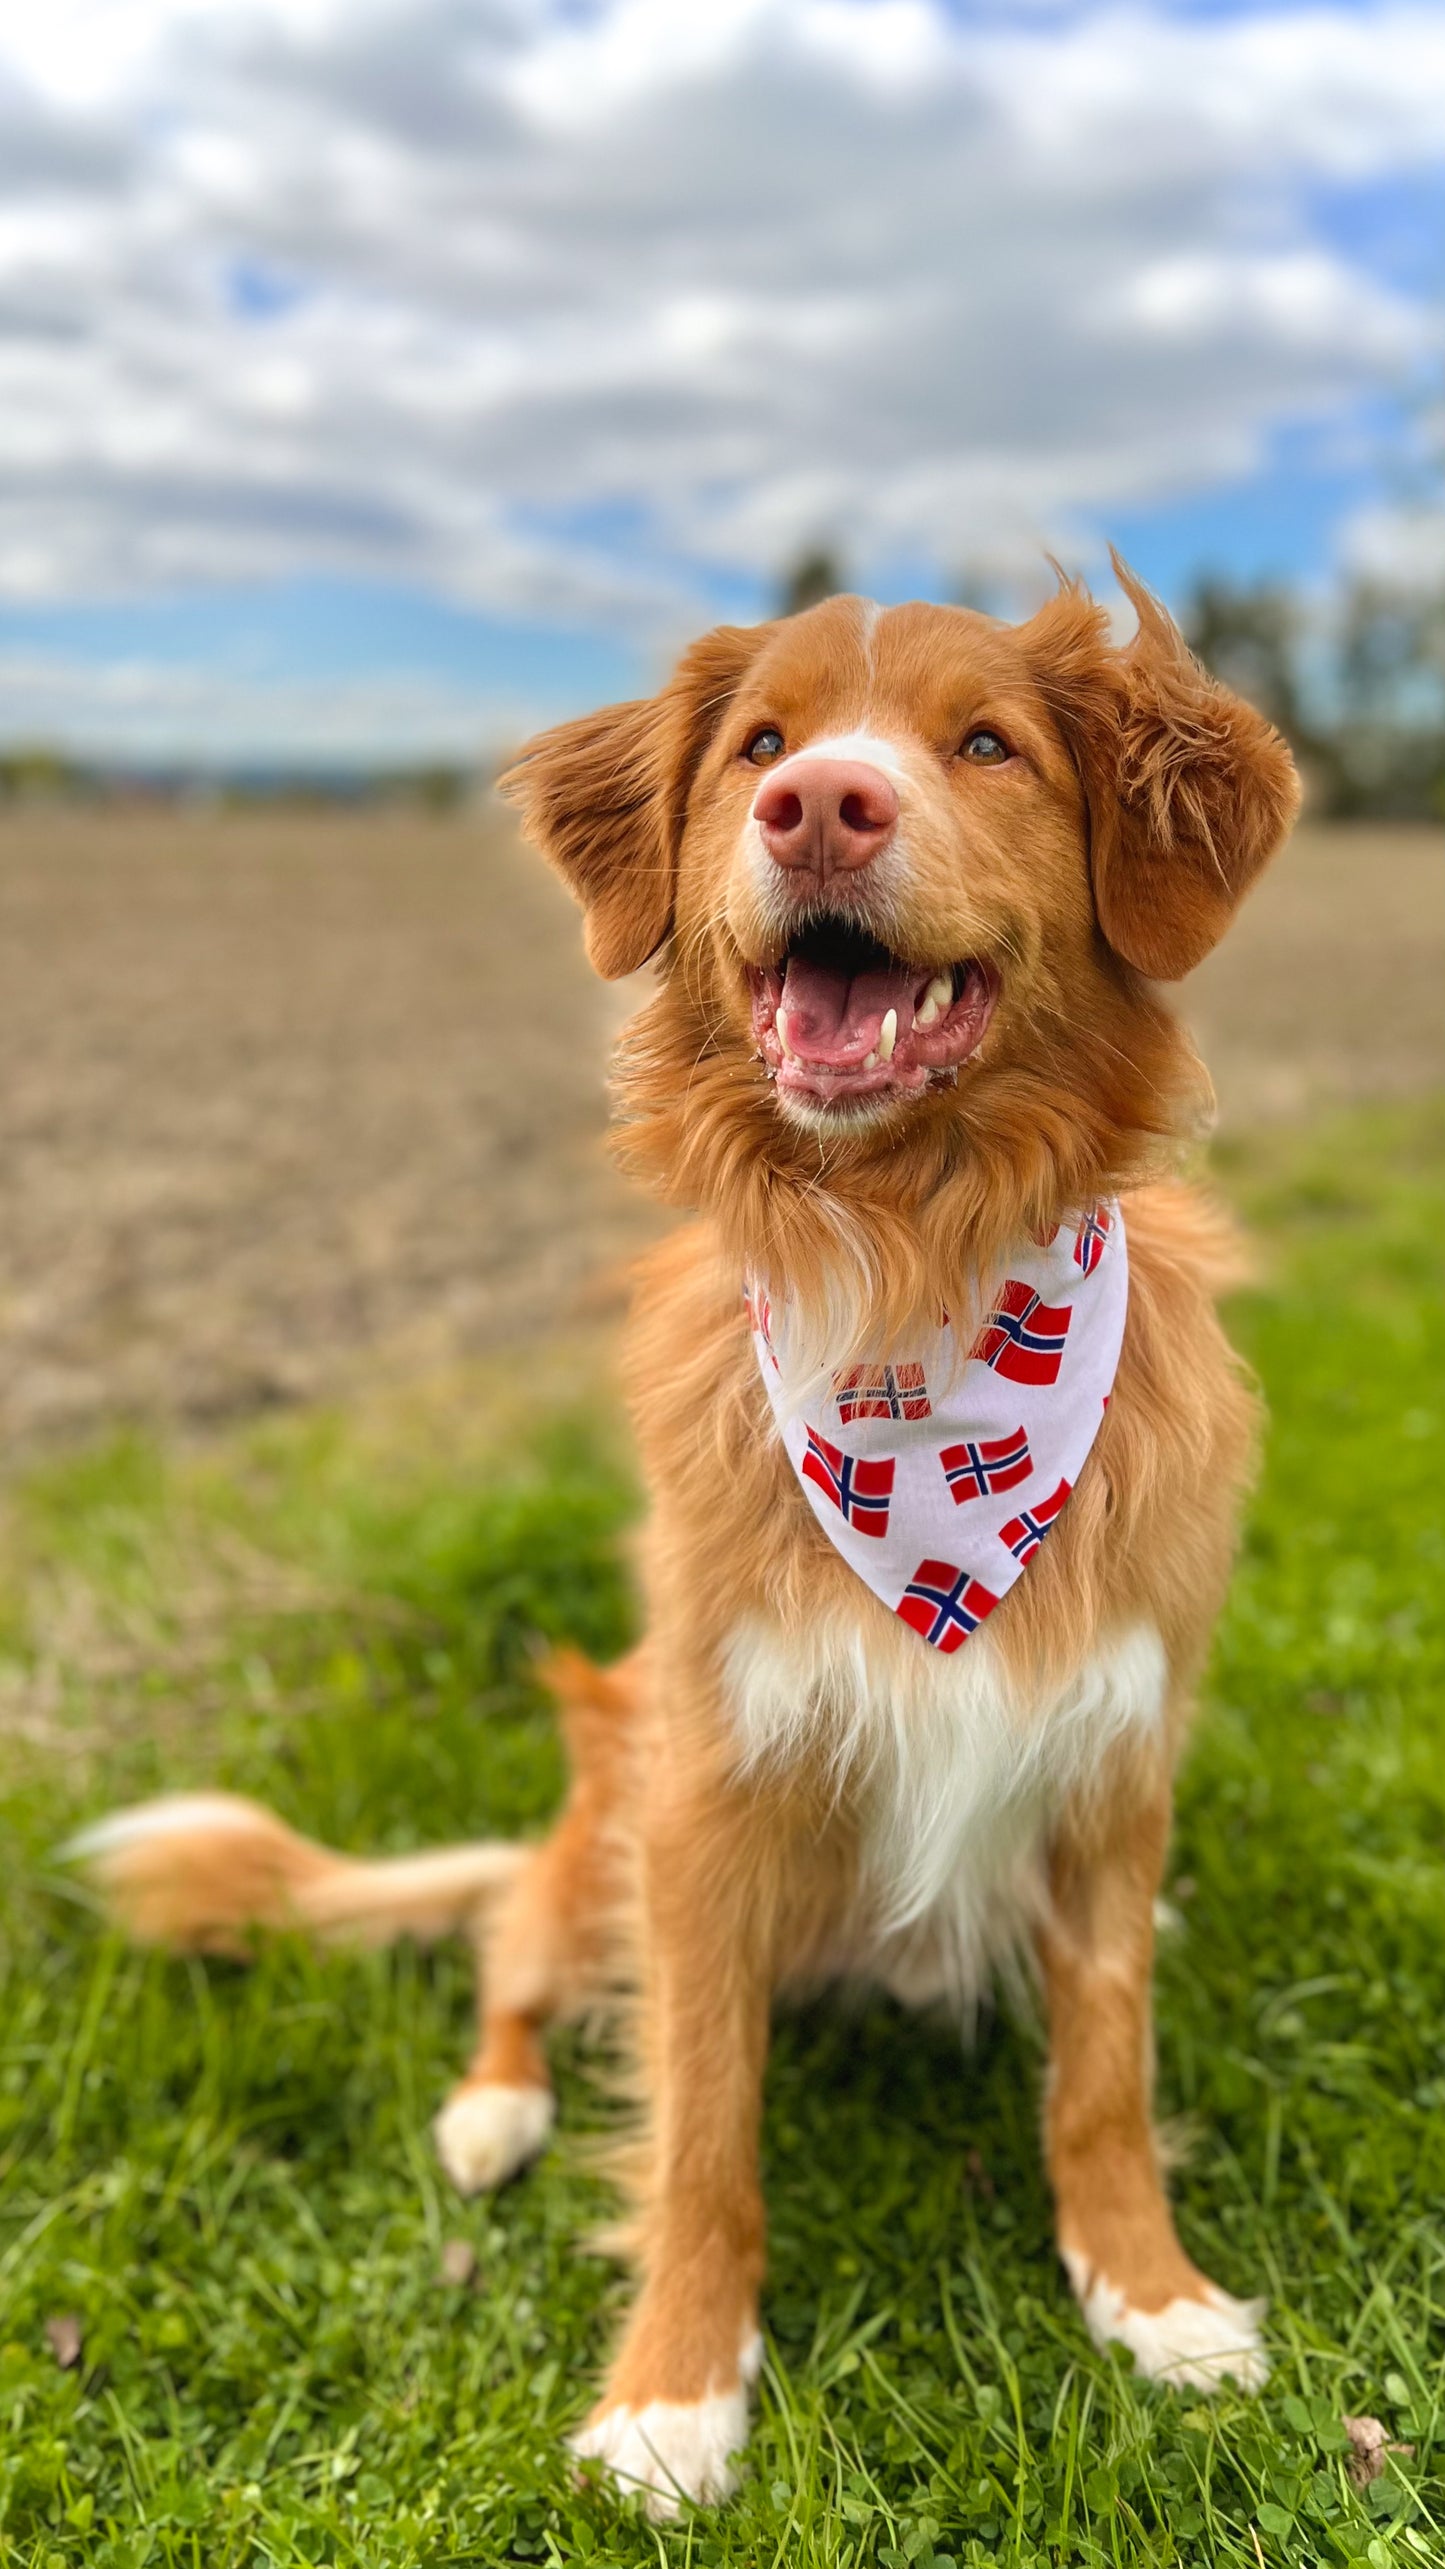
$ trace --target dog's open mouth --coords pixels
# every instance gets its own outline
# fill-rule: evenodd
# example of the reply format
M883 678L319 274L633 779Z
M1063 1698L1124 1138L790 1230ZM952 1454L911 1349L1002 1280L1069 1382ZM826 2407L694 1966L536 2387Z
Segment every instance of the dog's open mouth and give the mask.
M952 1079L983 1039L998 994L997 975L978 960L931 966L905 960L847 921L829 919L800 927L777 964L750 971L753 1029L760 1056L783 1096L816 1106L905 1098Z

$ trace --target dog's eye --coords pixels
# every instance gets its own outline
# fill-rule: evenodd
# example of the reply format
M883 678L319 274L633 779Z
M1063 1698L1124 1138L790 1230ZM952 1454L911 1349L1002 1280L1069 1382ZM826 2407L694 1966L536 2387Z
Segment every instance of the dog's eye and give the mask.
M782 734L774 727L768 726L759 730L749 741L744 754L749 761L760 766L775 762L784 751L785 743Z
M970 733L961 744L960 756L974 763L995 764L1006 762L1010 755L1007 745L995 731L987 728L978 728Z

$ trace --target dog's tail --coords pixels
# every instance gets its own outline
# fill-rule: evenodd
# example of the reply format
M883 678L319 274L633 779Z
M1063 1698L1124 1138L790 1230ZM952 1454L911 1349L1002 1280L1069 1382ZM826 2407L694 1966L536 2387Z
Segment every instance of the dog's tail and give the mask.
M169 1796L116 1812L72 1839L62 1854L82 1865L120 1924L139 1941L188 1951L245 1955L256 1929L299 1929L329 1940L381 1946L407 1934L426 1941L474 1925L515 1878L531 1851L520 1845L485 1841L400 1857L369 1860L348 1858L300 1835L259 1803L223 1793Z

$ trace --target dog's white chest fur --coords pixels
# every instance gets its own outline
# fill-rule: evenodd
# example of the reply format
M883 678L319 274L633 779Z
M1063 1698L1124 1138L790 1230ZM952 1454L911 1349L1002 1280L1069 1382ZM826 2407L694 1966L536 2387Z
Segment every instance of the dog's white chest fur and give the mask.
M1142 1622L1100 1639L1082 1665L1045 1700L1022 1698L987 1630L949 1657L926 1650L911 1633L837 1609L804 1632L758 1616L736 1629L727 1656L727 1686L743 1767L756 1769L821 1749L833 1774L860 1811L863 1831L860 1908L833 1960L839 1970L866 1972L913 2001L952 1994L967 2002L1019 1935L1043 1895L1042 1852L1050 1821L1068 1795L1089 1781L1112 1746L1158 1730L1168 1675L1158 1631Z

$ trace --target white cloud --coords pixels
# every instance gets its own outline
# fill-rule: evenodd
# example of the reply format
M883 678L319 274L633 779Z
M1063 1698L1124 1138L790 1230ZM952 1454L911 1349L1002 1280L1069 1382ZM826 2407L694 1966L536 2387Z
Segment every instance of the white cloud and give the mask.
M226 667L190 668L135 656L100 665L54 653L0 651L0 698L7 741L72 743L88 757L141 765L192 767L198 759L245 765L274 761L369 766L445 757L467 765L518 742L536 725L536 703L406 672L282 681Z
M1370 273L1313 229L1311 191L1395 174L1445 158L1445 18L1406 0L1208 19L1142 6L963 17L934 0L601 0L584 14L532 0L51 0L45 9L0 7L0 596L66 599L329 569L417 583L495 609L664 634L691 620L710 575L763 578L810 533L844 531L853 559L1017 562L1082 539L1113 510L1252 469L1279 424L1336 417L1436 344L1440 317Z
M1423 500L1413 504L1372 506L1358 513L1343 530L1341 550L1346 566L1359 576L1405 594L1438 599L1445 586L1445 504Z

